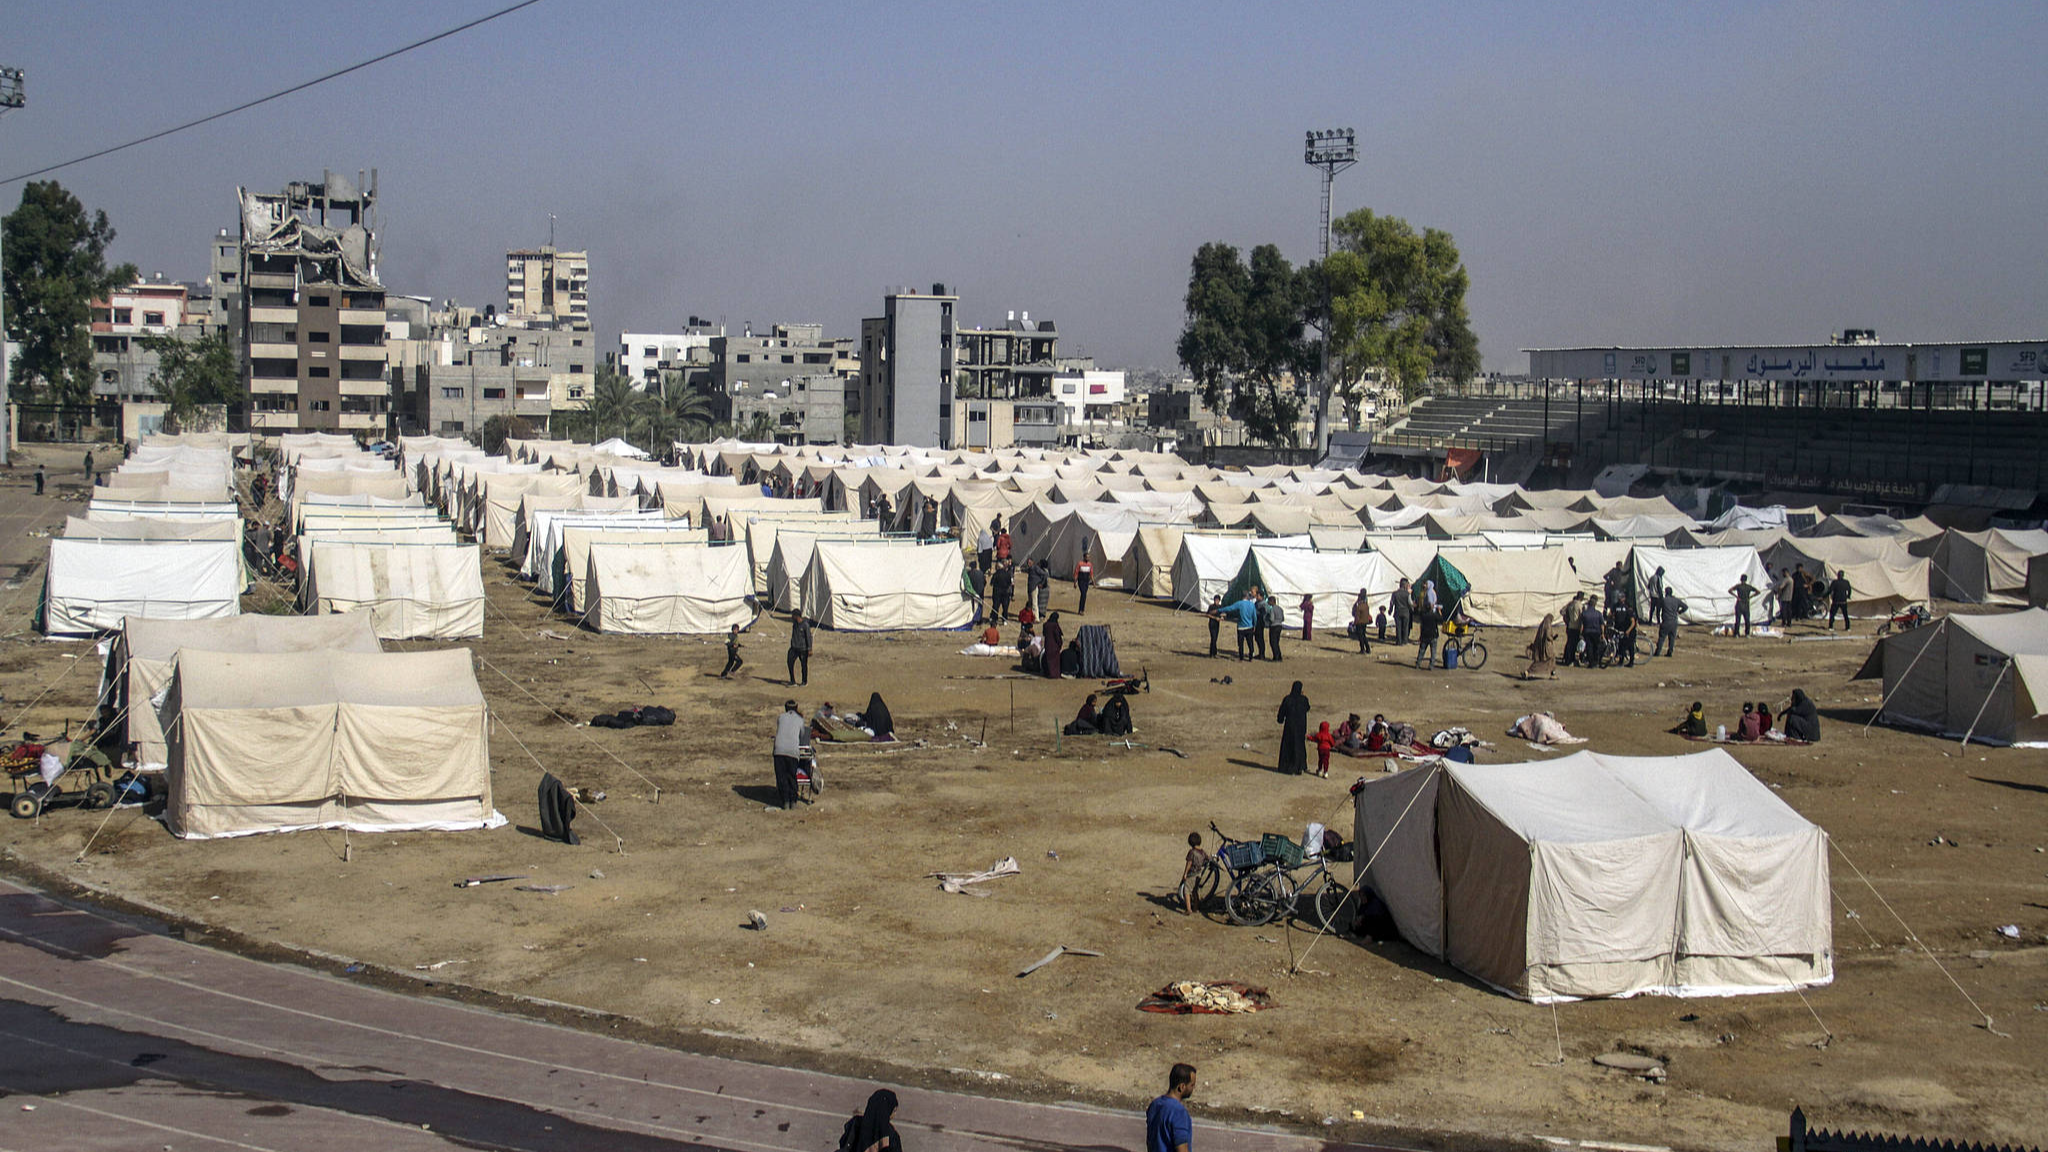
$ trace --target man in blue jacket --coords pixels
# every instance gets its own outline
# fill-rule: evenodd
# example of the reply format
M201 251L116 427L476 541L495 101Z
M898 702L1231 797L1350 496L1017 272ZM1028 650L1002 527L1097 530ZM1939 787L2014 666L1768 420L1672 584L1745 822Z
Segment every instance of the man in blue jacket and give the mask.
M1241 661L1249 658L1260 632L1261 614L1260 589L1254 587L1240 600L1224 605L1218 610L1225 618L1234 618L1237 623L1237 639L1238 657Z

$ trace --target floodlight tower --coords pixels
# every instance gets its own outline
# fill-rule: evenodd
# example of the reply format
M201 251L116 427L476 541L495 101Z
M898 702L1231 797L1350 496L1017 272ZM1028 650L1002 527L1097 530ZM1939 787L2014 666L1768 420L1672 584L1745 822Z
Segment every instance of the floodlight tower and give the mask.
M1320 259L1326 264L1330 254L1333 190L1337 174L1355 165L1358 159L1355 130L1348 128L1332 130L1310 130L1305 134L1304 161L1323 172L1319 237ZM1325 276L1322 322L1321 362L1314 400L1315 408L1314 435L1316 449L1319 455L1328 449L1329 334L1331 323L1331 303L1327 280Z
M18 68L0 66L0 115L25 106L24 85L24 73ZM6 354L4 288L4 252L0 252L0 413L6 412L9 399L9 358ZM9 427L0 427L0 466L9 463L11 448Z

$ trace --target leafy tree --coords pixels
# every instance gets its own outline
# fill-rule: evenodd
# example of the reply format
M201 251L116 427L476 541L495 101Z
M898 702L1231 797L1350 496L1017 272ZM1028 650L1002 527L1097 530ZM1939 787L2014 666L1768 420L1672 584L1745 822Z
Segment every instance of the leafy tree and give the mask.
M669 373L663 378L659 404L651 406L645 425L648 438L654 442L641 446L652 452L666 452L671 444L677 441L702 439L715 420L716 408L710 395L683 385L677 374Z
M158 365L149 378L154 391L167 404L167 428L174 432L184 429L201 406L233 404L240 399L239 373L235 350L225 333L217 333L189 341L170 336L147 336L138 341L143 348L158 355Z
M104 253L116 234L103 210L89 216L79 200L55 181L27 183L17 209L0 221L4 233L7 335L22 344L13 366L14 377L37 389L54 402L73 405L89 403L93 384L89 302L107 297L116 287L134 282L137 272L131 263L108 269Z
M1297 385L1314 371L1318 346L1305 335L1315 282L1311 271L1294 269L1274 245L1255 247L1247 264L1234 246L1211 242L1199 248L1193 260L1185 303L1186 323L1176 348L1183 366L1194 376L1207 404L1242 421L1252 438L1266 442L1294 441L1294 425L1300 410Z
M585 406L593 439L600 440L615 437L626 438L634 432L650 400L646 394L635 389L627 378L614 372L600 371L596 375Z
M1409 399L1420 392L1430 376L1445 376L1462 383L1480 369L1478 346L1463 300L1470 280L1450 233L1431 228L1419 234L1405 220L1360 209L1333 222L1333 251L1323 271L1330 297L1333 386L1355 411L1358 387L1366 369L1377 369Z
M502 454L506 439L528 439L537 438L534 429L524 418L514 415L510 416L501 414L488 417L480 431L480 445L488 455Z
M766 443L774 440L776 427L774 418L764 411L755 411L745 426L740 438L753 443Z

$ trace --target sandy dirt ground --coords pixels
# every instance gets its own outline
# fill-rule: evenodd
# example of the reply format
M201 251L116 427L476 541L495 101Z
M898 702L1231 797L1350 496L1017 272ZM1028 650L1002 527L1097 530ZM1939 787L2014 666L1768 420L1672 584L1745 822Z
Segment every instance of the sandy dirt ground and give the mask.
M477 676L492 705L496 803L513 825L488 833L361 836L313 833L185 844L138 814L62 810L0 829L13 868L144 902L224 931L432 980L617 1013L684 1047L736 1042L769 1059L952 1078L990 1091L1138 1104L1184 1059L1201 1067L1201 1106L1350 1136L1595 1138L1691 1148L1754 1149L1781 1132L1794 1104L1821 1125L2036 1143L2048 1120L2048 752L1976 748L1863 725L1878 687L1848 679L1869 650L1870 621L1845 640L1800 628L1792 641L1681 635L1679 656L1630 670L1561 670L1556 681L1519 681L1524 635L1495 634L1485 671L1416 671L1405 653L1291 632L1282 664L1208 660L1204 620L1112 591L1094 594L1085 623L1112 624L1125 670L1149 672L1152 691L1132 698L1140 743L1179 747L1188 757L1053 736L1092 685L1021 677L999 660L959 656L963 634L819 635L808 688L782 682L787 622L765 619L748 639L743 675L721 682L715 638L626 638L579 632L487 561L490 602ZM1493 992L1403 945L1180 915L1171 898L1189 830L1299 833L1310 819L1351 831L1346 785L1376 764L1339 758L1329 780L1276 774L1276 703L1298 678L1319 719L1383 712L1427 731L1460 723L1494 742L1487 763L1544 758L1502 731L1517 715L1547 707L1599 752L1676 755L1700 748L1664 733L1693 698L1731 728L1740 703L1805 687L1822 706L1825 741L1812 748L1736 749L1737 758L1834 837L1836 982L1806 995L1529 1006ZM91 644L43 642L28 629L46 529L78 505L77 462L65 454L53 499L36 501L21 468L0 485L0 689L11 730L53 731L91 705L98 666ZM785 697L857 709L874 690L888 698L906 745L826 750L821 801L794 814L769 813L771 725ZM1249 1016L1169 1017L1135 1010L1144 995L1178 979L1237 980L1269 988L1279 1007ZM534 790L541 768L609 795L578 821L580 848L538 839ZM673 706L676 726L615 732L565 724L636 702ZM929 872L979 870L1008 855L1022 866L982 898L942 893ZM1670 1071L1661 1085L1595 1066L1592 1056L1615 1051L1655 1055ZM509 871L562 892L454 886L461 878ZM1064 957L1025 979L1015 973L1057 944L1101 950L1102 958ZM1072 587L1056 586L1053 606L1072 610Z

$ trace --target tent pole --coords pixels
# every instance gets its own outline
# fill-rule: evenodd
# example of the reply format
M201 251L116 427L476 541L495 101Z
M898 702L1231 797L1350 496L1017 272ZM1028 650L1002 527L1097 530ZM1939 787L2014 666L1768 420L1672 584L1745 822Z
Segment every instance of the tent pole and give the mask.
M1977 725L1988 706L1999 685L2012 664L2011 658L2007 657L2002 661L1999 676L1995 679L1971 724L1962 739L1961 746L1966 748L1972 736Z

